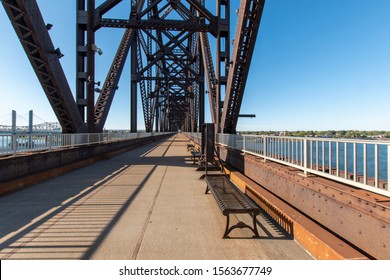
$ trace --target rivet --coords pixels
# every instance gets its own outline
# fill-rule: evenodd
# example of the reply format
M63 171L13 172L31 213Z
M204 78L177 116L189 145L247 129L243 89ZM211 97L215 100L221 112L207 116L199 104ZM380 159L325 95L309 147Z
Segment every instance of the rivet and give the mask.
M359 230L358 233L361 234L362 234L362 231Z
M383 228L385 228L387 227L383 224L381 224L382 229Z
M357 216L362 217L362 214L360 213L357 214L359 215Z
M349 204L353 203L349 200L348 199L348 204Z
M381 246L384 248L387 246L382 242L381 241Z
M340 204L339 208L343 208L342 204L341 206Z

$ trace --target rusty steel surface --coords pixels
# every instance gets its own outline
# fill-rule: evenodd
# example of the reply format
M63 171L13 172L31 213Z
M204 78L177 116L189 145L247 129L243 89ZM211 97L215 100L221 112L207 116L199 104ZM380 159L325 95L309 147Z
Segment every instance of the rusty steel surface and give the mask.
M390 259L390 208L388 199L379 195L357 190L329 180L317 177L305 177L298 170L270 162L265 162L254 156L246 154L242 156L239 151L220 148L221 158L253 180L300 211L352 244L376 259Z
M340 259L359 260L369 259L370 257L364 254L327 230L308 217L285 202L238 171L227 165L225 169L231 180L244 192L249 196L273 219L316 259L321 260L336 260Z
M146 131L198 131L205 120L205 94L209 93L211 116L219 132L235 133L241 104L262 14L265 0L241 0L240 5L232 55L230 51L231 39L231 0L215 0L216 9L212 12L209 7L211 1L199 0L127 0L130 7L125 18L106 18L106 14L117 7L121 0L107 0L96 7L96 0L76 0L76 90L74 98L60 64L59 59L62 55L59 49L54 47L36 1L4 0L3 5L12 23L28 57L61 125L64 133L88 132L93 133L102 131L121 77L122 71L130 52L131 68L131 89L130 120L132 133L137 131L137 114L138 92L141 97ZM95 45L95 33L104 28L126 28L102 88L94 87L101 82L95 81L95 54L102 54L102 50ZM210 39L214 39L215 51L211 50ZM95 102L95 92L99 91L100 95Z
M44 21L36 1L19 1L3 0L2 4L10 20L21 43L42 87L57 118L62 127L63 132L68 133L82 132L85 131L85 126L77 109L76 103L72 95L70 88L59 60L61 54L60 50L55 48L52 42Z
M232 59L228 61L229 73L227 80L225 100L223 106L223 113L221 121L222 129L221 133L236 133L236 128L241 105L251 62L262 15L265 2L265 0L241 0L238 14L238 18L236 32L236 36L234 40Z

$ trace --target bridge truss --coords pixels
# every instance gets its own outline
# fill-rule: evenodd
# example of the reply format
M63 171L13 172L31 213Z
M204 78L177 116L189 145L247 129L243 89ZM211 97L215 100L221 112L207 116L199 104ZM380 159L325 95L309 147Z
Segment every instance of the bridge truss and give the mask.
M212 121L220 133L235 133L242 100L265 0L240 0L233 50L230 52L230 0L215 0L216 8L214 13L206 6L204 0L129 0L129 10L128 17L123 19L106 18L105 14L119 4L123 0L107 0L97 7L95 0L77 0L76 67L77 76L75 97L74 98L59 61L61 54L59 49L55 49L49 35L48 30L35 0L2 0L3 5L56 115L64 133L91 132L102 132L126 61L130 57L131 71L131 132L137 131L137 97L140 92L146 131L198 131L200 126L205 122L205 95L208 94ZM103 28L120 28L124 30L123 36L96 102L95 97L95 56L99 51L95 43L95 33ZM210 37L215 41L215 58L211 48Z

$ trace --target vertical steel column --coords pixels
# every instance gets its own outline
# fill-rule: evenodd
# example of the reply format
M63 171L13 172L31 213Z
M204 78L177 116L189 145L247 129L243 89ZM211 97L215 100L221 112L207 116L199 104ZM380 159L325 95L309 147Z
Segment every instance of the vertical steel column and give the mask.
M202 52L202 48L199 47L199 60L200 58L199 67L199 100L198 104L199 108L198 107L199 113L199 125L198 127L200 132L202 126L205 122L205 76L204 65L202 61L202 58L204 54ZM200 37L199 40L199 45L200 43Z
M12 110L12 118L11 131L12 133L16 133L16 111L14 110Z
M80 114L83 122L85 122L85 106L87 105L86 101L85 92L85 82L87 78L87 75L85 67L85 59L87 55L87 49L85 39L86 31L87 29L88 17L86 9L86 0L77 0L77 9L76 22L77 20L76 29L76 101L78 108Z
M137 132L137 44L138 36L136 32L134 36L135 36L131 46L131 106L131 114L130 118L131 128L130 127L131 132Z
M230 0L217 0L217 7L218 29L218 33L216 45L217 49L216 62L216 73L218 81L217 88L216 100L217 104L216 129L216 133L222 133L221 120L223 104L224 96L221 94L225 95L228 73L228 68L230 60Z
M88 14L87 37L87 43L88 47L87 54L87 125L89 133L95 133L94 109L94 100L95 64L95 37L94 22L93 18L95 7L95 0L88 0Z
M158 102L158 97L156 97L156 101L157 105L156 103L155 114L155 120L156 122L155 127L155 131L157 132L161 132L161 130L159 128L160 122L159 124L160 119L159 121L159 116L160 106Z
M29 113L29 127L28 131L30 135L33 131L33 110L30 110Z

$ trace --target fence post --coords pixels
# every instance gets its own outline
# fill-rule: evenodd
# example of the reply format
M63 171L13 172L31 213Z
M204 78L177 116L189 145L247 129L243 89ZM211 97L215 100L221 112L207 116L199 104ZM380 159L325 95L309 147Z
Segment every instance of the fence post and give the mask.
M303 141L303 153L304 169L304 175L307 176L308 174L307 170L308 164L308 140L306 137Z
M49 141L48 145L49 143L48 148L50 151L52 147L52 145L53 137L51 133L50 133L48 137L48 143Z
M264 162L266 162L267 152L267 137L265 134L263 137L263 150Z
M388 191L390 190L390 144L388 144L387 147L387 185L385 189Z

